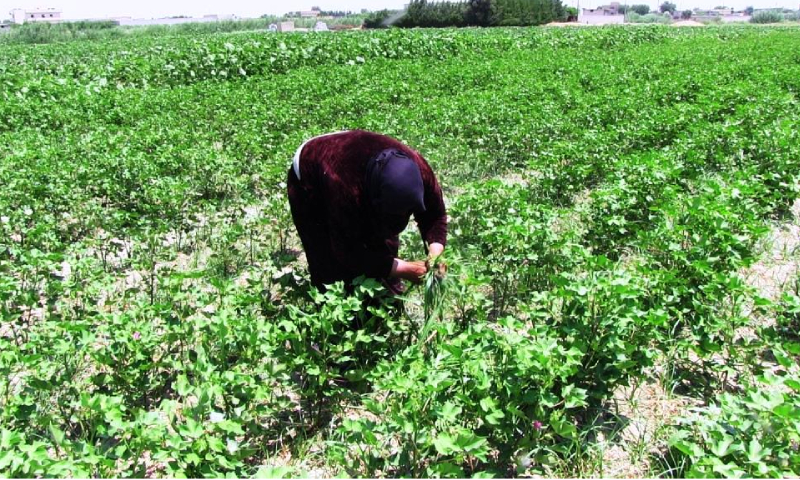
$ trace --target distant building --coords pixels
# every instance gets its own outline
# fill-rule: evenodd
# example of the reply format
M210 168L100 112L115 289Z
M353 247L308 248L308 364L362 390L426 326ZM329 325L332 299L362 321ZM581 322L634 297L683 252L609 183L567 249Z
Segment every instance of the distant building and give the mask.
M618 2L612 2L608 5L603 5L598 7L594 9L582 9L585 16L586 15L620 15L620 8L621 4Z
M223 21L230 21L239 19L234 15L207 15L198 18L188 17L168 18L146 19L127 17L114 17L112 19L122 26L140 26L163 25L177 25L191 23L213 23Z
M25 11L22 9L12 9L10 13L12 23L20 25L24 23L25 17Z
M742 22L746 22L751 18L743 12L736 12L731 8L718 8L709 10L699 9L693 9L692 19L704 22L721 22L725 23Z
M608 5L603 5L593 9L581 9L578 18L578 23L593 25L624 24L625 20L625 16L620 13L621 5L619 2L612 2Z
M281 22L278 26L278 30L281 32L291 32L295 31L294 21L287 21L285 22Z
M11 26L11 24L7 24L3 23L5 24L0 24L0 32L10 30Z
M301 11L299 15L303 18L315 18L319 16L320 12L316 10L312 10L308 11Z
M24 22L34 22L57 23L62 21L62 12L53 8L49 8L45 9L24 10Z

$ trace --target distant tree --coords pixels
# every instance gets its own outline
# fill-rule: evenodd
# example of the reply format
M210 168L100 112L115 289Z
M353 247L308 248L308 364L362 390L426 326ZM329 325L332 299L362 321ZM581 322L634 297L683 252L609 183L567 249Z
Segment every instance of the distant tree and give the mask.
M663 13L668 13L672 14L676 11L677 7L675 4L668 1L666 1L660 5L660 12Z
M784 16L780 11L774 10L762 10L753 14L750 20L751 23L765 24L772 23L779 23L784 21Z
M619 14L627 14L630 9L630 7L626 5L620 5L617 10Z
M754 11L754 7L753 6L749 6L745 8L744 13L749 16L752 16Z
M322 9L318 6L312 6L311 8L311 12L312 11L320 12L321 10Z
M419 27L460 27L468 25L479 26L527 26L544 24L557 20L565 20L568 16L562 0L474 0L454 1L410 0L404 14L394 25L404 28Z
M386 20L391 16L393 12L385 9L385 10L378 11L367 14L367 15L363 22L363 28L368 29L374 29L387 28Z
M566 12L568 19L568 21L577 21L579 13L578 9L575 7L568 7L566 8Z
M466 24L470 26L489 26L491 22L492 12L492 4L491 0L471 0L467 2L467 9L465 14Z
M681 14L681 18L686 20L691 19L692 15L692 11L690 10L684 10Z
M353 15L353 12L349 11L326 11L322 10L318 12L320 16L339 18L348 16Z
M649 5L644 5L640 4L638 5L634 5L630 7L630 10L640 15L646 15L650 12L650 8Z

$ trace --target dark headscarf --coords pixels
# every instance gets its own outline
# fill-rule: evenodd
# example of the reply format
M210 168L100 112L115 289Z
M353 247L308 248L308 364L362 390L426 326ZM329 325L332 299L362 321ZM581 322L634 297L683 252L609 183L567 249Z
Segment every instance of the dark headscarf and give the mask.
M424 198L424 187L419 167L415 161L402 152L396 149L388 149L381 152L368 163L366 177L366 189L367 197L373 209L378 216L381 224L393 234L397 234L405 228L412 213L420 213L425 211Z

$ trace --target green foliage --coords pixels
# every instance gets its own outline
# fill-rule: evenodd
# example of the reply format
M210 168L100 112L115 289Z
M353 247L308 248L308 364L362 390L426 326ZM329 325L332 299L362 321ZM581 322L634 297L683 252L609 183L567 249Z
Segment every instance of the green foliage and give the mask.
M559 233L553 227L556 219L554 210L538 205L527 188L519 186L509 186L497 181L490 181L475 186L461 195L452 209L455 220L452 226L454 237L452 241L461 250L468 252L467 257L481 259L474 272L491 280L494 310L501 313L514 303L525 299L534 292L549 289L553 284L555 275L568 270L579 261L578 252L573 247L574 235L570 232ZM508 264L517 265L514 269L507 269Z
M381 378L372 397L364 403L377 420L344 421L340 429L335 454L347 467L349 474L371 476L380 471L393 475L460 477L482 471L503 472L511 457L519 452L538 458L544 458L553 446L574 440L577 433L571 414L584 405L585 391L569 386L569 379L579 368L580 351L559 342L545 326L536 326L507 317L499 321L496 328L480 323L460 332L451 325L439 325L426 353L420 345L407 349L392 362L379 365L376 371ZM490 448L499 448L500 459L490 459ZM391 439L395 439L399 448L392 448Z
M668 462L676 468L675 475L691 478L719 478L740 477L761 478L796 477L800 472L800 432L797 427L800 422L800 385L796 363L784 356L783 366L791 368L791 375L785 377L767 376L760 383L739 396L725 394L711 406L698 409L677 428L669 441L671 449ZM782 387L789 391L778 391Z
M800 340L800 277L796 278L792 289L784 292L776 312L776 326L781 336L788 341L795 341Z
M23 25L15 26L5 35L0 38L0 44L7 43L37 44L83 40L113 39L122 37L124 33L114 21L81 21L77 22L50 23L40 22L31 22Z
M692 15L692 10L685 10L681 12L681 18L686 20L691 19Z
M673 14L677 9L676 5L673 3L666 1L659 6L659 12L664 13L669 12L667 13Z
M637 4L639 5L634 5L630 7L630 10L635 13L639 15L646 15L650 13L650 7L649 5L641 4Z
M395 25L406 28L417 27L431 28L442 27L462 27L466 25L467 4L460 2L434 1L430 2L427 0L412 0L408 5L402 18L401 17Z
M452 27L475 26L521 26L538 25L557 20L566 20L565 8L560 0L472 0L465 2L413 0L409 4L404 16L396 23L400 27Z
M784 21L784 16L782 12L775 10L761 10L752 15L750 19L750 23L762 24L779 23Z
M363 23L363 27L367 29L371 29L388 28L387 20L398 12L391 11L387 9L382 10L373 12L366 16Z
M492 20L492 0L470 0L467 4L465 15L465 23L469 26L475 26L486 27L490 25Z
M272 23L279 22L280 18L272 16L264 16L257 19L226 20L211 22L190 22L173 25L119 26L117 21L88 21L64 22L55 24L43 23L27 23L21 26L15 26L8 35L0 38L0 44L39 44L91 40L96 41L111 40L126 37L143 38L173 36L192 36L265 30ZM330 27L342 26L354 28L366 21L363 15L349 15L326 20ZM316 19L295 19L296 26L308 28L315 26ZM380 16L382 12L376 12L373 16Z
M796 376L797 292L788 292L774 307L776 330L744 342L739 333L752 322L751 305L767 308L743 281L740 273L759 258L758 242L800 194L800 126L795 31L743 27L672 29L656 25L594 29L389 30L322 35L239 34L144 36L36 46L0 46L0 404L0 473L5 476L194 477L290 476L307 465L274 466L279 456L322 463L333 474L384 476L549 475L561 464L573 474L589 447L593 418L625 385L638 383L659 355L677 380L704 379L706 408L675 434L673 472L709 476L726 473L778 476L796 474ZM285 199L286 163L303 139L347 127L386 132L419 150L431 163L446 192L449 208L448 277L428 276L423 287L394 300L374 281L332 286L323 294L310 289ZM766 368L751 365L755 355L774 360L786 374L770 380ZM419 255L416 237L403 254ZM717 395L738 385L742 395ZM767 387L747 382L761 375Z
M662 24L667 24L671 23L671 18L668 16L652 13L644 15L640 15L636 13L631 13L627 16L626 21L630 23Z

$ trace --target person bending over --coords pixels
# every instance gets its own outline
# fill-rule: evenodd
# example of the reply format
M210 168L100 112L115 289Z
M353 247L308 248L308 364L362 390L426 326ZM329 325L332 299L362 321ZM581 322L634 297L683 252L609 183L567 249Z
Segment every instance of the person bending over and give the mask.
M441 254L446 244L447 218L441 189L431 168L420 154L393 138L368 131L354 130L315 137L301 145L295 155L288 173L287 187L292 216L306 254L312 284L321 289L338 281L350 282L361 275L381 280L396 295L405 290L402 280L418 283L428 270L429 262ZM428 261L408 261L398 258L399 235L406 227L413 213L428 250Z

